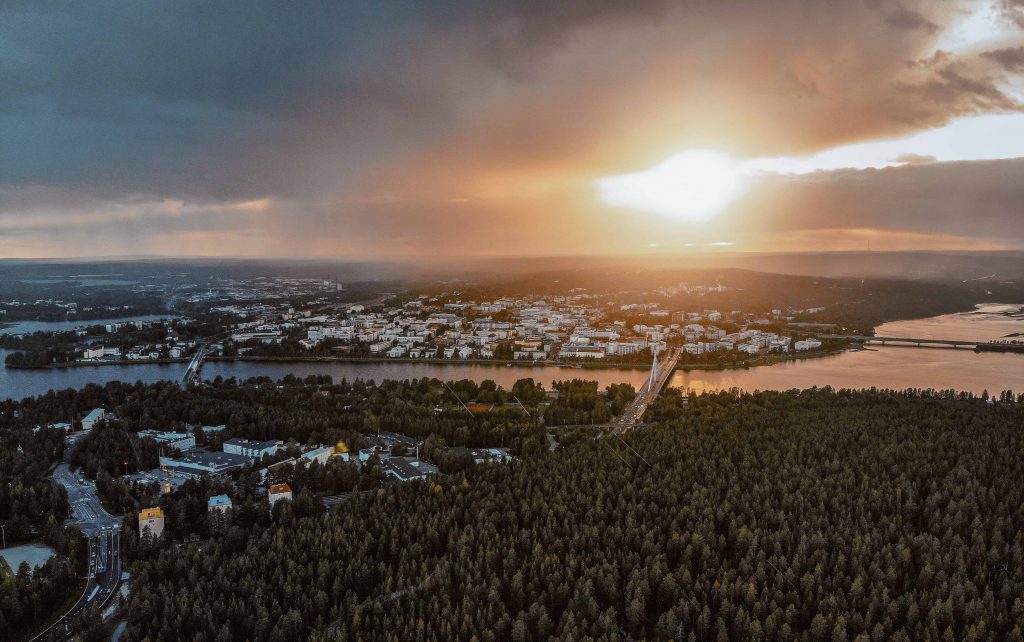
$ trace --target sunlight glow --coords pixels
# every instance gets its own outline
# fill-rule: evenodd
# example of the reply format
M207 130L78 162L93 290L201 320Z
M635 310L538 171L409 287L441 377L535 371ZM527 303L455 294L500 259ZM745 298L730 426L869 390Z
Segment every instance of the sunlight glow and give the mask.
M745 179L736 161L724 153L708 150L689 150L672 157L646 171L603 178L596 183L600 198L609 205L659 214L682 221L703 222L715 216L745 191Z
M755 158L739 161L721 152L710 150L691 150L680 153L645 171L603 178L596 183L599 196L608 205L663 215L676 220L699 223L709 221L745 193L755 179L768 175L796 175L844 170L882 169L940 162L998 160L1024 157L1024 113L966 117L944 126L900 138L847 145L804 156Z

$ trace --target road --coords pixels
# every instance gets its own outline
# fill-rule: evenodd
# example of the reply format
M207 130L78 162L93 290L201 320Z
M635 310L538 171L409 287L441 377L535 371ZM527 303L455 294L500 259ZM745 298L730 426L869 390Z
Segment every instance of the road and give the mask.
M72 514L64 525L77 527L87 536L89 561L86 587L79 599L71 609L52 625L38 634L32 641L47 639L52 629L54 639L66 639L74 634L73 626L77 618L85 610L93 605L106 606L115 595L121 579L120 530L122 519L108 513L99 501L94 484L77 476L68 463L76 440L74 438L65 451L65 460L55 470L52 476L53 481L66 489Z
M624 411L619 420L620 430L626 431L636 426L641 420L646 411L667 383L673 372L680 356L679 352L672 349L663 361L652 367L652 375L638 392L634 400L628 408Z

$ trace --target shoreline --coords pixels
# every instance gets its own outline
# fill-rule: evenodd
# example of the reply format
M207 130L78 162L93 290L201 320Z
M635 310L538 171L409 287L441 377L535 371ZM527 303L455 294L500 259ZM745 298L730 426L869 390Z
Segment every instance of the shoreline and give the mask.
M644 363L604 361L583 362L515 360L469 359L425 359L370 357L313 357L291 356L218 356L206 357L206 362L325 363L406 364L511 367L525 368L546 367L586 370L650 370L650 364ZM674 371L747 369L752 367L769 366L784 362L833 356L850 349L845 347L807 353L771 354L755 357L738 363L720 364L679 364ZM188 364L192 358L167 359L127 360L89 362L82 361L37 365L5 365L10 370L42 370L86 367Z

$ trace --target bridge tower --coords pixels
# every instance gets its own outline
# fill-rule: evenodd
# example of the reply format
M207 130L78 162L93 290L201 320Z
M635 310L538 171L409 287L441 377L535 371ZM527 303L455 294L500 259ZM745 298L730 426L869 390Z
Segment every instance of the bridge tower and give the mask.
M656 346L652 351L652 366L649 380L647 384L647 388L648 392L652 391L656 385L658 380L658 351Z

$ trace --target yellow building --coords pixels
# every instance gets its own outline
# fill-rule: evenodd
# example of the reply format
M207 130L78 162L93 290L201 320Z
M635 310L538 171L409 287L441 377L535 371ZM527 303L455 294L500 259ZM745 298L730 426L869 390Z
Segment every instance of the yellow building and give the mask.
M140 536L144 536L148 532L152 537L157 538L161 536L164 529L164 513L160 507L155 507L142 510L139 515L139 530Z

